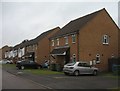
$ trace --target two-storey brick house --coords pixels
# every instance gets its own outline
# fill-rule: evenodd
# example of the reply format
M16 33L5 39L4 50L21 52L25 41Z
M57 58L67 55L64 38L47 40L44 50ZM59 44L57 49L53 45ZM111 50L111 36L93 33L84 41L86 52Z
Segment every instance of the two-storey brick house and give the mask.
M28 59L30 59L37 62L37 63L42 64L46 61L44 60L49 60L49 37L50 37L58 31L61 29L58 27L55 28L50 30L49 30L45 32L44 32L35 38L26 42L24 45L25 47L25 55L21 57L23 57Z
M119 46L118 41L119 35L118 37L118 32L120 32L119 28L117 26L108 13L105 9L101 9L101 10L95 12L79 18L71 21L63 27L63 28L50 38L50 53L51 57L50 58L51 62L58 63L59 63L62 65L63 65L69 62L81 61L85 61L88 62L93 65L93 64L98 67L101 71L107 71L108 69L108 58L120 56L120 55L118 52L118 48Z
M0 48L0 60L2 60L2 48Z
M50 59L49 54L50 49L49 46L49 38L54 34L60 30L59 26L58 28L57 26L56 28L49 30L43 33L35 39L39 42L37 44L37 52L35 56L36 56L36 59L39 64L41 64L45 63L45 61ZM39 40L40 41L38 41L38 40Z
M1 48L2 54L2 59L10 59L11 58L11 54L8 52L13 49L11 48L13 47L11 47L7 45Z
M41 34L35 38L30 40L25 40L20 43L16 45L10 50L5 50L5 54L9 54L7 55L11 57L14 62L15 63L20 60L29 59L37 62L41 64L46 60L47 60L51 59L49 57L49 37L50 37L58 31L61 29L59 27L55 27L57 28L52 29Z

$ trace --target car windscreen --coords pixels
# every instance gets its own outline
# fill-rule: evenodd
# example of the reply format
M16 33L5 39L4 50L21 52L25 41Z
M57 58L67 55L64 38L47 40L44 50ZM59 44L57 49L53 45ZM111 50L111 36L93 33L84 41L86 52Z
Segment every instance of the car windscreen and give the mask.
M71 63L65 64L68 66L72 66L76 63L74 62L75 63Z

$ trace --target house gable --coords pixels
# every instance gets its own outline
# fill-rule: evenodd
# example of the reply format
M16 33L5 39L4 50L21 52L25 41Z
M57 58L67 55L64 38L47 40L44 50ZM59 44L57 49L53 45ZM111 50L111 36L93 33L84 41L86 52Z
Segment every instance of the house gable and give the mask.
M114 54L114 57L118 57L118 28L106 11L104 8L102 11L97 14L94 18L85 25L82 29L80 27L79 36L79 50L80 48L79 52L80 56L79 59L82 60L90 61L94 59L95 61L96 59L96 55L100 55L100 60L102 61L98 64L96 65L102 70L107 70L108 62L108 58L111 58ZM104 44L103 41L103 37L104 35L108 35L109 39L109 43L108 44Z
M60 30L60 28L58 27L55 28L50 30L42 34L45 35L41 37L43 38L40 38L38 42L37 51L35 57L36 55L36 59L38 63L42 63L46 60L49 60L49 55L50 49L49 44L50 46L49 42L50 44L49 39L53 34L54 34Z

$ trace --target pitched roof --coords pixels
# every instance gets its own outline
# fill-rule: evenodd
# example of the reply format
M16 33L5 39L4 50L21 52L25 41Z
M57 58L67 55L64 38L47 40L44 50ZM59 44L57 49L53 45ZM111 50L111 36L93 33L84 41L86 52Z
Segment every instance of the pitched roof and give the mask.
M26 46L37 44L38 42L39 41L46 37L48 34L57 29L59 29L61 28L57 27L56 28L49 30L41 34L35 38L30 40L25 40L21 43L15 46L14 45L14 49L22 48Z
M58 37L68 34L73 33L78 31L88 23L86 22L88 22L94 18L100 11L104 10L106 9L102 9L100 10L95 12L87 15L79 18L71 21L66 25L62 28L61 29L61 30L56 33L56 34L51 37L52 38Z
M29 41L28 41L27 45L31 45L35 44L39 41L46 37L48 34L57 29L61 29L58 27L56 27L56 28L49 30L45 32L44 32L38 36L36 38Z

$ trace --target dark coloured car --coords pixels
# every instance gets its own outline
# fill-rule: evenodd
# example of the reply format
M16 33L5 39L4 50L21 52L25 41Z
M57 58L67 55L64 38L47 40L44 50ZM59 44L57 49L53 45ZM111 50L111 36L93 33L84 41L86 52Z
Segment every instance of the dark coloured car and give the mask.
M20 62L16 64L16 67L19 69L32 68L37 69L41 69L42 67L42 66L34 61L30 60L27 60Z

